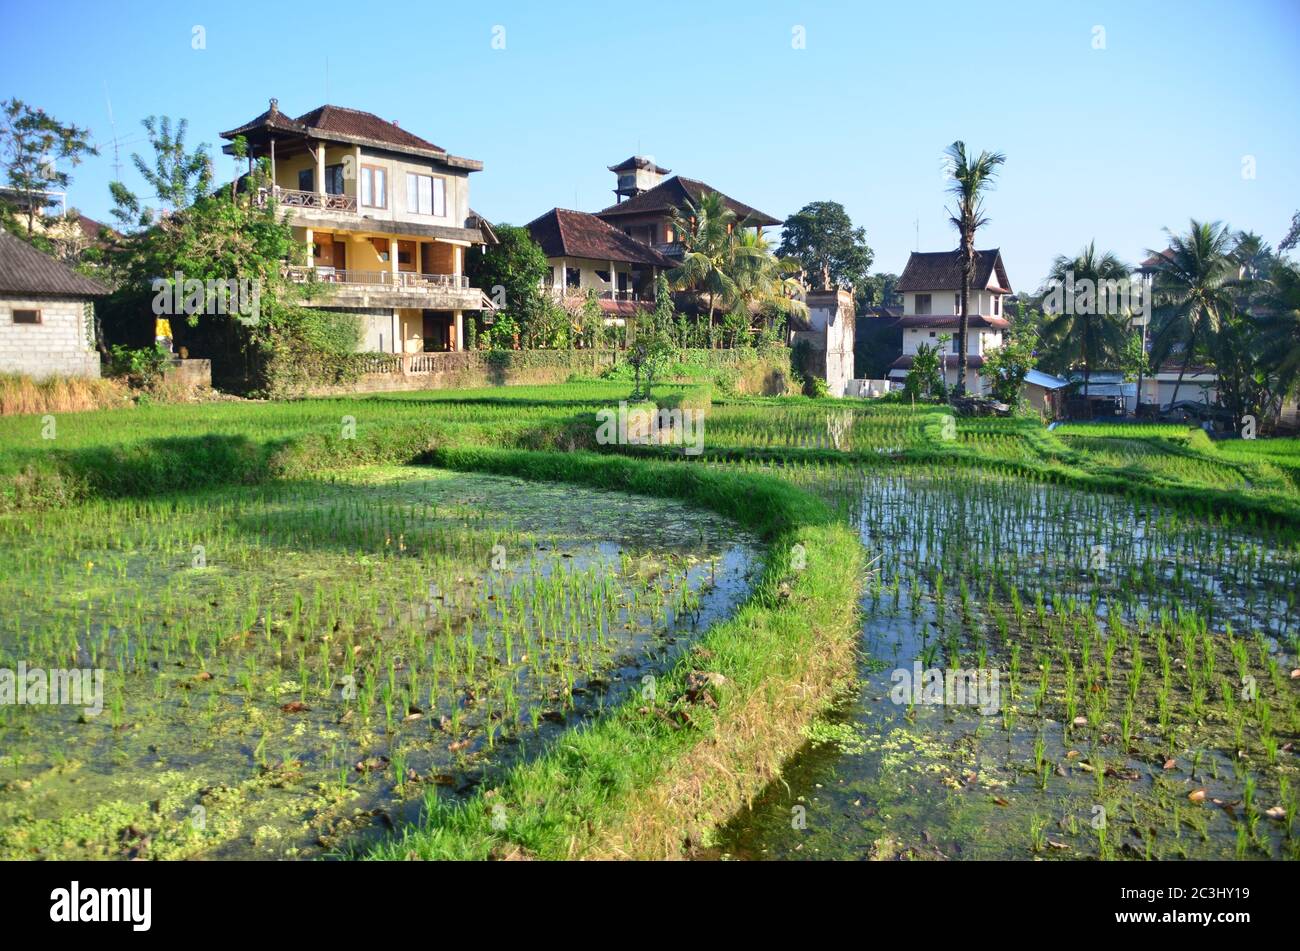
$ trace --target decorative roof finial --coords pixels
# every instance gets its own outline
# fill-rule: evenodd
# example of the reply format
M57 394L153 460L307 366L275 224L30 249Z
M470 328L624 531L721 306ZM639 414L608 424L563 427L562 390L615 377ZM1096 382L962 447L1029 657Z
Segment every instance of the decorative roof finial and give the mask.
M275 114L279 114L278 103L278 98L271 98L269 102L270 104L270 113Z

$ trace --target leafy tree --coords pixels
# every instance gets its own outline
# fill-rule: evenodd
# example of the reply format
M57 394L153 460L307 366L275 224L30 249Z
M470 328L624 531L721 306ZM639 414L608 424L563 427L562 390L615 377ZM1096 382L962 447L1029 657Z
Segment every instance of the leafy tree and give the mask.
M999 402L1014 406L1019 402L1024 380L1028 373L1037 363L1035 335L1031 331L1023 329L1013 329L1004 338L1002 345L985 351L983 365L978 372L988 382L993 396Z
M58 168L56 163L62 161L73 167L79 163L83 155L97 155L98 151L89 142L89 129L61 123L39 108L34 108L16 98L0 101L0 158L4 160L7 184L21 195L25 205L26 235L32 236L40 209L48 204L47 191L66 190L71 181L69 173Z
M663 370L675 355L676 349L668 333L661 330L649 333L639 333L629 347L627 361L634 374L634 388L632 399L651 399L654 380ZM644 391L641 385L643 376L645 380Z
M976 231L989 221L983 213L983 193L991 188L999 167L1006 161L1003 154L983 151L976 157L969 156L964 142L958 139L945 152L948 173L952 179L948 190L956 200L956 209L949 211L951 222L958 231L960 237L961 275L959 334L957 347L958 363L957 395L964 395L968 361L969 295L976 265L975 242Z
M1300 244L1300 210L1294 213L1287 233L1279 243L1278 249L1283 252L1292 250Z
M1082 296L1077 306L1063 307L1059 313L1049 313L1043 332L1048 343L1062 359L1064 366L1082 365L1084 377L1083 393L1087 399L1091 372L1104 365L1117 363L1124 346L1127 314L1111 313L1113 301L1101 290L1108 282L1127 281L1132 269L1111 252L1098 253L1093 241L1074 257L1058 256L1051 267L1048 279L1062 289L1071 280L1076 286L1086 281L1095 292Z
M854 226L843 206L835 201L817 201L806 205L788 219L783 226L782 241L777 252L780 257L795 260L813 288L825 290L837 287L856 288L866 283L875 252L866 244L865 228Z
M213 166L208 144L202 143L192 152L186 152L185 139L188 128L188 121L182 118L173 130L171 117L150 116L141 121L154 154L151 166L136 152L131 157L133 165L151 189L159 207L149 206L119 181L110 182L110 192L114 200L113 216L124 230L148 227L161 217L187 208L209 195L212 191ZM240 141L238 148L241 152L244 145Z
M546 323L555 315L545 313L541 283L550 270L550 265L542 249L532 238L526 228L503 224L495 227L499 243L488 247L481 253L472 253L466 256L465 270L473 285L482 288L499 306L496 320L499 324L503 316L510 316L511 333L522 332L530 336L536 329L532 325L539 322ZM499 343L500 332L493 332L494 345Z
M895 293L894 289L899 278L896 274L885 272L876 272L855 288L855 305L859 313L863 313L870 308L880 306L888 306L893 298Z

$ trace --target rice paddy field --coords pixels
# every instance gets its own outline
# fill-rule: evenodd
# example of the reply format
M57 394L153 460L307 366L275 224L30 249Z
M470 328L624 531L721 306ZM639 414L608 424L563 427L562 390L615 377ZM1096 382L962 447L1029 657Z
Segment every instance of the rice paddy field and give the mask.
M280 403L235 402L0 417L0 666L104 670L103 709L0 704L0 858L566 857L1144 859L1297 858L1300 667L1300 441L1267 439L1215 442L1186 427L1089 424L1051 428L1029 419L955 419L940 407L866 401L723 397L695 384L656 387L658 405L705 411L703 449L597 443L596 413L628 399L626 382L586 382L555 386L391 394ZM891 697L899 669L996 671L997 709Z
M1300 536L1293 527L1250 531L1233 515L1205 518L1098 494L1056 490L973 472L957 476L927 467L888 475L818 467L783 474L834 499L859 531L876 568L864 597L859 689L839 709L809 730L810 744L775 785L720 834L715 855L750 858L1300 858L1295 816L1300 803L1294 741L1300 729L1300 694L1293 675L1300 638ZM996 709L894 696L895 671L993 668L1000 674ZM790 822L796 809L804 809L802 829Z

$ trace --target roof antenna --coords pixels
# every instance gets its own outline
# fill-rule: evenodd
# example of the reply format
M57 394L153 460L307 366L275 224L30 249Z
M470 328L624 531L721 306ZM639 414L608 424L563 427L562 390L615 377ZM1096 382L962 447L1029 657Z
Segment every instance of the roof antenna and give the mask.
M121 166L118 145L118 141L110 96L106 80L103 83L105 91L106 100L110 125L113 135L113 144L114 156L113 160L114 178L115 181L121 181Z

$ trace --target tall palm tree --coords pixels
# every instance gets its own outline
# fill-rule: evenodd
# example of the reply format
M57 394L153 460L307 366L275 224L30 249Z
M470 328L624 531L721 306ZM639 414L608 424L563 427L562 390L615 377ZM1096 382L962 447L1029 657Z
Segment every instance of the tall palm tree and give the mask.
M709 340L712 344L714 315L718 305L730 306L738 299L738 289L730 265L733 254L733 234L737 218L719 193L709 192L700 197L698 204L687 201L685 208L672 210L671 226L685 248L681 263L668 272L668 279L676 288L704 293L708 302Z
M1044 336L1063 351L1068 363L1082 363L1084 376L1084 398L1088 396L1091 371L1106 361L1117 358L1125 343L1124 316L1111 313L1110 300L1102 293L1103 283L1127 280L1132 269L1111 252L1098 253L1093 241L1072 258L1062 255L1055 259L1049 273L1049 280L1061 288L1071 281L1076 286L1087 280L1095 290L1092 306L1063 308L1061 313L1052 315L1044 327Z
M1154 269L1153 306L1154 329L1151 361L1157 367L1181 346L1183 359L1170 401L1175 403L1184 375L1197 351L1208 349L1223 317L1235 309L1239 264L1232 259L1233 237L1227 228L1216 222L1199 222L1192 219L1186 235L1170 234L1170 246L1165 252L1147 251L1158 260Z
M1262 296L1265 304L1256 319L1258 334L1256 341L1259 363L1278 380L1278 394L1284 397L1300 389L1300 268L1290 262L1275 260L1272 266L1268 285Z
M989 220L983 214L983 193L991 188L998 169L1006 160L1003 154L983 151L974 159L969 155L964 142L959 139L945 150L947 170L952 180L948 190L956 199L956 211L949 210L950 220L960 235L961 276L957 395L964 395L967 369L968 317L969 293L976 265L975 238L976 231Z

